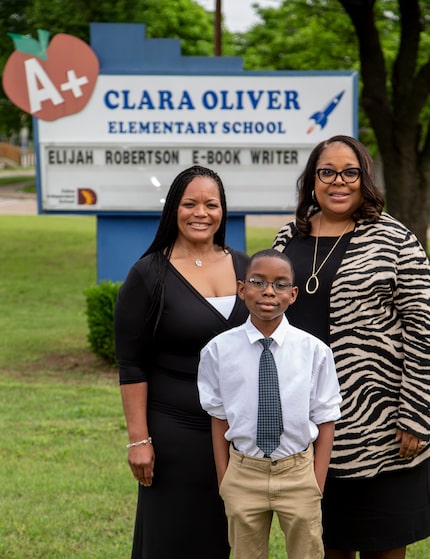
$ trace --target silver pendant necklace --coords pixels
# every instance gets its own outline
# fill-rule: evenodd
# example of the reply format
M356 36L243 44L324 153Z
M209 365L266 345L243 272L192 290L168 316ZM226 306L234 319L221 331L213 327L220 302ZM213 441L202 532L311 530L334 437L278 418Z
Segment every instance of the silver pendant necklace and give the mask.
M202 267L203 265L203 263L202 258L207 256L213 249L215 247L211 246L209 250L201 257L196 256L194 255L184 247L182 247L184 251L185 251L194 258L194 264L198 267Z
M305 287L306 292L310 295L314 294L319 288L319 281L317 276L320 271L331 255L339 243L350 225L350 221L348 221L342 233L338 238L333 246L316 271L316 261L318 248L318 244L321 222L321 215L318 229L318 233L315 239L314 255L313 256L312 272L307 281Z

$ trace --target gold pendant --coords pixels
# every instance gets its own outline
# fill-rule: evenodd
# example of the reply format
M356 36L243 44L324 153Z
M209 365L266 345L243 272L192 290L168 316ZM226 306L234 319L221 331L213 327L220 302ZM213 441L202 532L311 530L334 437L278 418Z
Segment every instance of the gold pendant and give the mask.
M308 279L305 285L306 292L309 294L315 294L319 287L319 281L316 275L314 274L312 274ZM315 285L313 289L310 288L310 286L312 279L315 283Z

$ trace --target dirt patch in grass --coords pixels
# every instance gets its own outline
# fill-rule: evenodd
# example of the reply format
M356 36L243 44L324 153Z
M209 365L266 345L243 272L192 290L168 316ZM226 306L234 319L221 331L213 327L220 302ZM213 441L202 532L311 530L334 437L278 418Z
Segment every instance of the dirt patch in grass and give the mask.
M89 350L86 349L72 353L65 354L57 353L52 353L45 356L43 362L41 363L44 367L61 371L81 371L87 373L91 373L110 374L117 373L117 368L114 366L109 364Z
M15 365L14 372L21 378L27 378L35 380L38 374L54 378L68 382L92 382L96 379L105 382L118 384L118 371L117 367L108 363L87 349L83 349L66 353L56 352L48 353L33 361Z

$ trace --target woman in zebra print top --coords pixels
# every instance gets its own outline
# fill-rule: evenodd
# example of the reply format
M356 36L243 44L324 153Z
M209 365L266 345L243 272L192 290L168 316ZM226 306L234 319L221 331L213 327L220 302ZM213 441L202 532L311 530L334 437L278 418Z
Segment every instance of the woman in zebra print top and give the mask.
M374 164L368 152L358 140L347 136L335 136L315 147L298 182L298 202L295 221L285 225L276 236L273 247L287 254L294 263L299 294L295 303L286 311L289 321L321 338L333 349L343 399L341 419L337 422L332 458L323 503L326 559L353 559L359 550L361 559L404 559L407 544L430 536L430 425L430 266L424 250L413 233L383 210L384 200L374 181Z

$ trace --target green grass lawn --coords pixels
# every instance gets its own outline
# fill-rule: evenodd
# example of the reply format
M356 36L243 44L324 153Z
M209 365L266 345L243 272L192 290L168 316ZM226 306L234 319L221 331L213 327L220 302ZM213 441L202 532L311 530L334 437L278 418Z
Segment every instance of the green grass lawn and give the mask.
M0 302L0 419L1 433L0 456L0 557L7 559L127 559L130 555L135 505L136 484L128 469L125 446L127 437L121 406L116 371L93 356L88 349L84 289L96 283L96 247L95 218L87 216L0 216ZM270 246L276 231L272 229L251 229L247 232L248 252ZM271 559L285 558L281 534L275 522L271 540ZM407 559L428 559L430 555L430 540L409 547Z

